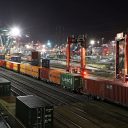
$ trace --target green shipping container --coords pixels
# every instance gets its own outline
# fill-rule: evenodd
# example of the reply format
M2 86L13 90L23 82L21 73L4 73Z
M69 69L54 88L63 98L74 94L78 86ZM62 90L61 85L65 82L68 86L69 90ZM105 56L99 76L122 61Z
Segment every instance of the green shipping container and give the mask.
M61 85L62 87L72 91L80 91L78 90L82 89L82 77L79 75L75 74L65 73L66 74L61 74Z
M11 92L11 82L4 78L1 78L0 76L0 96L10 96Z

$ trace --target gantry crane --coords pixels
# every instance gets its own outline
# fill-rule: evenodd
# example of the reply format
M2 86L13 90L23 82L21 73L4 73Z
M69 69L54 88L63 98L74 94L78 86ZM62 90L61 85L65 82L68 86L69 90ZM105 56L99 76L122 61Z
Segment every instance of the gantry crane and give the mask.
M11 37L9 35L9 29L5 28L0 28L0 43L1 53L4 54L8 53L9 52L13 41Z
M123 79L124 82L127 82L128 80L128 34L121 32L123 33L118 33L115 39L116 41L116 53L115 68L115 75L116 79Z
M84 35L80 35L76 37L74 36L69 36L67 39L66 55L67 56L66 59L66 71L71 72L72 72L71 59L71 44L79 44L80 46L80 54L81 58L80 65L81 63L80 67L75 69L75 70L77 73L80 68L80 74L83 76L87 75L86 74L85 68L86 64L85 60L86 48L86 36Z

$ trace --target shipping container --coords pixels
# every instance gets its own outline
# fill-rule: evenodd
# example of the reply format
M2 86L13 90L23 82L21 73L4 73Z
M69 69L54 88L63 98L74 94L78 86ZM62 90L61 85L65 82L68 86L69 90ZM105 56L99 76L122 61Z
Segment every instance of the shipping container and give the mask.
M25 74L31 76L32 76L32 66L29 64L25 64Z
M31 63L31 65L35 66L39 66L40 64L40 59L35 59L37 60L32 60Z
M128 97L126 96L128 96L127 92L128 88L127 83L125 83L118 81L107 81L107 83L105 87L105 99L109 101L113 102L126 106L128 106Z
M53 106L49 104L45 103L40 98L36 96L28 95L30 96L18 96L16 99L16 117L28 128L53 128Z
M128 106L128 88L127 83L124 83L118 80L114 80L113 82L113 80L105 79L99 79L95 77L89 77L84 79L84 85L83 92L94 97L101 98L99 99L104 99L111 102L123 105L124 106Z
M6 68L12 70L13 70L13 62L9 61L6 61Z
M32 66L32 71L35 72L39 72L39 68L41 67L38 66Z
M6 61L4 60L0 60L0 67L6 67Z
M76 74L64 73L65 74L61 74L61 83L62 87L68 89L72 91L80 91L78 90L82 89L83 85L82 82L82 77L81 76Z
M11 61L15 62L19 62L20 64L21 60L21 57L19 56L11 56Z
M25 74L25 64L22 64L21 62L20 67L20 73Z
M13 70L17 72L20 72L20 63L13 62Z
M49 81L55 84L60 85L60 80L62 72L63 73L66 73L64 72L66 71L62 70L57 69L59 70L55 69L52 69L54 70L49 70Z
M39 77L39 72L33 72L32 70L31 74L32 72L31 76L38 79Z
M48 59L42 59L42 67L49 68L50 68L50 60Z
M83 90L85 93L94 97L104 99L104 95L105 91L104 93L105 89L104 90L105 86L106 81L105 81L101 79L97 79L96 77L92 77L90 78L85 78L84 81L84 85Z
M0 55L0 60L4 60L5 59L5 55L1 54Z
M32 51L31 56L32 56L32 60L36 60L40 59L40 52L36 51Z
M6 61L6 68L9 69L10 69L10 61Z
M40 67L40 79L43 80L47 81L48 83L49 79L49 71L53 69L50 69L42 67L41 69Z
M10 96L11 92L11 82L4 78L1 78L0 76L0 96Z
M32 66L32 77L39 78L39 74L40 68L39 66Z

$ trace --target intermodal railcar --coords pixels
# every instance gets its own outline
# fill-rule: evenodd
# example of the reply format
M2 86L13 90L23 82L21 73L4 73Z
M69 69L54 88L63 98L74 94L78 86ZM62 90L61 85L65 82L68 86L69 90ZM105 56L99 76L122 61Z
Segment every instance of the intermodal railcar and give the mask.
M17 72L20 73L31 76L32 77L37 78L44 81L52 83L55 85L58 85L69 90L74 91L80 91L80 92L92 97L99 99L106 100L123 105L124 106L128 106L128 83L124 83L118 80L112 80L104 78L100 78L89 76L85 78L83 78L79 75L76 75L68 73L66 71L53 68L49 68L36 66L33 66L29 64L25 64L8 61L4 60L0 60L0 66Z

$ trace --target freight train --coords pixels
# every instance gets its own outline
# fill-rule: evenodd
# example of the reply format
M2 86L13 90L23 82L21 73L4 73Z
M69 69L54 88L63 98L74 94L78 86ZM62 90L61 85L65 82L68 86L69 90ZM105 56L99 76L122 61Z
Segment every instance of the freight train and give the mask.
M38 66L34 66L26 63L20 63L4 60L0 60L0 67L3 67L10 70L26 75L31 76L31 77L45 81L55 85L59 86L61 85L62 87L72 91L78 91L82 89L82 77L79 75L69 73L64 70L60 69L52 68L47 67L47 63L43 63L43 67Z
M114 79L99 78L90 76L83 77L79 75L68 73L65 71L60 69L41 67L37 66L33 66L29 64L25 64L8 61L2 60L0 60L0 66L8 69L13 70L19 73L33 77L44 81L49 82L55 85L62 86L60 87L65 88L71 91L75 91L80 92L87 95L98 99L111 101L111 102L119 104L128 107L128 84L126 83L121 82L120 80Z

